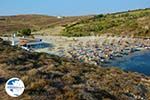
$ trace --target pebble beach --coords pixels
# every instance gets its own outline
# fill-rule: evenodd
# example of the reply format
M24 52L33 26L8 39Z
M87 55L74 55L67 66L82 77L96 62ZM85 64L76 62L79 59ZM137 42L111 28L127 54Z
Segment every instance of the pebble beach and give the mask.
M36 36L34 37L43 39L43 41L48 43L52 45L48 48L40 49L35 50L38 52L45 52L47 53L56 55L69 58L70 59L74 59L79 61L80 62L89 63L91 64L104 66L105 64L109 63L110 58L111 60L116 58L118 57L122 57L138 51L145 50L149 50L150 48L150 40L148 39L131 38L127 37L123 37L101 36L96 36L78 37L71 37L53 36Z

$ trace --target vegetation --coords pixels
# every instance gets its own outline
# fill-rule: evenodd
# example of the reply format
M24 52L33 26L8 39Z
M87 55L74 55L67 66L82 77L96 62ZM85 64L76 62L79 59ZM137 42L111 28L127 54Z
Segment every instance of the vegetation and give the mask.
M11 100L14 98L9 97L6 93L4 88L5 84L8 79L13 77L17 77L23 80L26 88L24 94L16 99L21 100L37 100L35 99L42 100L131 100L129 99L138 100L150 100L150 77L144 76L136 73L126 72L116 68L102 68L98 66L90 65L82 63L78 63L77 61L73 61L65 58L61 58L53 55L49 55L44 53L33 53L25 51L17 47L11 47L8 42L0 40L0 96L0 100Z
M57 26L57 27L60 26L64 26L73 22L77 22L75 21L82 19L87 19L92 17L90 16L68 17L64 17L61 19L58 18L53 16L37 15L17 15L15 16L0 16L0 35L9 35L17 31L25 29L29 29L28 28L32 30L33 31L38 31L47 29Z
M67 36L83 36L96 35L100 35L104 34L109 35L129 36L136 37L150 37L150 9L142 9L144 10L139 10L124 12L115 13L103 15L103 14L98 15L94 15L96 16L92 18L87 20L83 20L79 22L71 24L71 25L65 27L65 28L62 33L62 35Z
M31 29L27 28L29 29L24 29L20 31L19 31L21 36L30 36L31 34Z
M56 17L40 15L26 15L10 16L6 16L0 17L0 35L9 35L13 33L14 32L25 29L31 29L34 34L38 34L42 32L42 36L44 34L57 35L70 36L75 36L79 37L81 36L100 35L104 35L102 34L111 35L127 36L138 37L150 37L150 10L148 7L147 9L143 9L131 11L114 13L110 14L101 14L93 16L80 16L68 17L64 17L60 19ZM53 30L56 29L56 32L52 32L50 31L55 31Z

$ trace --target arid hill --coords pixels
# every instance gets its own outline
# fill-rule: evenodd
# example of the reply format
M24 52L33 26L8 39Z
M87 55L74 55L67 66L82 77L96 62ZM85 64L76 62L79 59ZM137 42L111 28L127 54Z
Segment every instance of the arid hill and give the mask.
M41 33L42 35L46 34L50 35L54 35L75 36L80 36L99 35L104 35L102 34L111 35L123 36L142 37L150 37L150 8L145 8L147 9L142 9L130 11L122 12L107 14L103 14L87 16L81 16L67 17L57 18L59 17L40 15L26 15L6 16L1 16L0 19L0 35L6 35L21 30L25 28L30 28L34 34L36 34Z
M83 19L87 19L93 17L91 16L79 16L69 17L65 17L59 18L54 16L38 15L18 15L14 16L0 16L0 35L12 34L12 32L15 32L21 30L25 28L29 28L33 30L31 31L38 31L44 29L50 28L56 26L60 26L72 23L72 22L76 22L81 20Z
M78 63L77 61L73 61L66 58L60 58L56 56L50 55L43 53L33 53L25 51L17 47L10 46L8 42L0 40L0 100L57 100L150 100L150 77L141 75L136 73L129 72L125 72L119 69L115 68L104 68L97 66L85 64ZM7 95L5 91L5 84L8 79L13 77L17 77L23 80L26 88L23 95L18 98L12 98Z

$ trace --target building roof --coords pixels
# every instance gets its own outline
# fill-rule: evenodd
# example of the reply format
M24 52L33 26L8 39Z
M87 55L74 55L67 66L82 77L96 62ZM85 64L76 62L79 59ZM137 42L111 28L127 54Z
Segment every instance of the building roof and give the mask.
M23 38L19 39L19 45L23 45L31 43L31 44L35 43L34 44L42 42L42 39L38 39L28 38Z

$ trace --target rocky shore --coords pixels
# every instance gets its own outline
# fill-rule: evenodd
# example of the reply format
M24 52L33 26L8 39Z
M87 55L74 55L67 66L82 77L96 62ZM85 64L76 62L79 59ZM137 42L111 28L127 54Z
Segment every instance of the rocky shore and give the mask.
M105 66L105 64L109 63L109 60L112 60L118 57L121 57L125 55L128 55L137 51L146 50L150 49L150 40L148 39L143 39L124 37L110 37L104 36L98 37L92 36L94 37L80 37L76 38L58 37L41 37L43 36L39 37L48 42L54 45L52 47L48 49L44 49L43 52L46 52L51 54L55 54L60 56L65 57L72 59L78 60L80 62L90 63L91 64ZM39 51L43 51L41 50L36 50Z
M24 92L21 96L16 99L19 100L37 100L35 99L44 100L100 100L150 100L150 77L142 75L136 73L126 72L116 68L105 68L87 64L83 63L79 63L79 61L66 59L67 58L50 55L43 53L37 53L29 52L17 47L12 47L8 42L0 40L0 100L12 100L14 99L7 95L4 88L6 82L9 78L16 77L20 78L24 82L26 87Z

